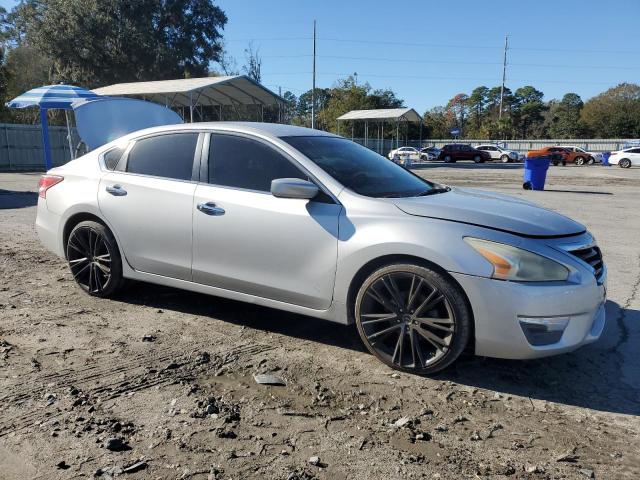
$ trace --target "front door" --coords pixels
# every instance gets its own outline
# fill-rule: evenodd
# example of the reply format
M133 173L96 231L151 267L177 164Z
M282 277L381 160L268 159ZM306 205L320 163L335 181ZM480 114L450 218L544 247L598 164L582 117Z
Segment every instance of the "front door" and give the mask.
M338 236L338 222L341 206L324 193L312 200L277 198L270 194L271 180L279 178L309 178L295 162L273 146L257 139L234 134L212 134L209 149L207 183L200 183L196 189L193 208L193 280L200 283L315 309L327 309L331 303L335 277Z
M198 133L183 133L166 133L136 140L129 153L118 165L119 170L109 172L101 178L98 196L99 208L116 235L128 263L136 270L186 280L191 280L192 230L192 208L196 182L191 180Z

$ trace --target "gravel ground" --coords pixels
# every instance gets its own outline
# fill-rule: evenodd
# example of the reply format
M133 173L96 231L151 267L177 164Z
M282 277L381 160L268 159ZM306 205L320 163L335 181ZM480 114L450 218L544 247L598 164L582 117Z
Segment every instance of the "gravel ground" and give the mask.
M599 240L609 267L608 321L602 340L563 357L526 362L467 357L442 374L428 378L392 372L364 350L355 329L255 306L148 284L133 284L113 301L91 298L75 286L64 262L41 248L34 231L37 174L0 174L0 478L92 478L307 479L504 478L533 479L638 478L640 474L640 253L640 169L559 167L550 169L547 192L522 191L520 165L433 165L415 172L442 183L480 187L526 197L584 222ZM262 386L253 379L258 373L274 374L287 385Z

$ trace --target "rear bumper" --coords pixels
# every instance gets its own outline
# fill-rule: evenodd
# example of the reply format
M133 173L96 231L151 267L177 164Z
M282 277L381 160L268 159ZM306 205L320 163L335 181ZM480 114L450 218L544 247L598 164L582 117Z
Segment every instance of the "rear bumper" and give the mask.
M61 221L61 217L48 210L45 199L39 197L38 202L36 222L36 230L40 241L45 248L51 251L60 257L65 259L65 253L62 247L61 233L59 230Z
M475 321L475 353L482 356L513 359L529 359L549 356L572 351L582 346L595 341L601 336L605 323L606 277L600 286L593 277L585 280L583 284L556 283L552 284L527 284L501 281L485 278L453 273L454 277L466 292L471 304ZM558 341L542 345L534 345L528 340L521 321L532 318L566 318L568 321Z

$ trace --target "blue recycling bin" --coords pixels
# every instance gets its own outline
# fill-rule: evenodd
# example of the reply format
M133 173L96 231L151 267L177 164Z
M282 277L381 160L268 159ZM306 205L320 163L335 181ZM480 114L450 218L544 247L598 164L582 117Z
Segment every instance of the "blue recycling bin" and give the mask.
M602 165L605 166L610 166L609 162L609 158L611 154L611 152L603 152L602 155Z
M523 188L527 190L544 190L546 176L550 163L550 157L526 157L524 163L524 179Z

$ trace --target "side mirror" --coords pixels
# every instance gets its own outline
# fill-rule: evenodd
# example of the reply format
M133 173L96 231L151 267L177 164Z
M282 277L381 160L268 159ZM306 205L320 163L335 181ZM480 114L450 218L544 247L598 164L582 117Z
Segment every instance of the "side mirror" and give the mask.
M319 188L311 182L304 180L292 178L284 178L280 179L276 179L271 181L271 192L273 196L281 198L312 199L319 193Z

